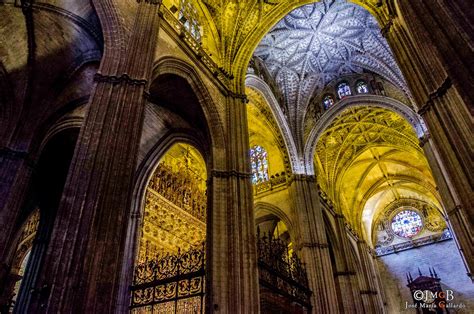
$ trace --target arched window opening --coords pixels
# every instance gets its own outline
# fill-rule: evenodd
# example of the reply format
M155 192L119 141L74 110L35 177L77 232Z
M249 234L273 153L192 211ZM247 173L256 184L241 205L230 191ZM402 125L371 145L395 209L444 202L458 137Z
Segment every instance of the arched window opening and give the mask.
M423 229L423 224L421 216L416 212L412 210L408 209L404 209L396 214L392 219L391 223L391 227L394 233L398 236L404 238L411 238L417 235Z
M356 84L356 90L358 94L365 94L369 93L369 91L367 83L364 81L358 81Z
M142 313L150 311L154 313L203 313L204 308L206 218L207 205L206 186L207 173L205 161L196 148L186 144L178 143L171 147L160 161L151 178L146 189L141 237L139 241L138 254L136 258L133 283L131 289L132 295L131 308L133 313ZM151 287L156 292L151 295L147 294ZM183 276L189 279L183 281Z
M255 184L269 180L268 169L268 159L266 150L262 146L256 145L250 149L250 157L252 172L252 183Z
M345 82L341 82L337 87L337 92L340 100L341 99L345 97L351 95L351 91L350 86Z
M329 109L334 103L334 100L332 96L328 95L326 95L323 99L323 106L325 110Z
M180 0L180 7L178 17L179 21L183 24L187 31L199 42L201 41L200 23L199 22L197 10L194 7L190 1L186 0Z

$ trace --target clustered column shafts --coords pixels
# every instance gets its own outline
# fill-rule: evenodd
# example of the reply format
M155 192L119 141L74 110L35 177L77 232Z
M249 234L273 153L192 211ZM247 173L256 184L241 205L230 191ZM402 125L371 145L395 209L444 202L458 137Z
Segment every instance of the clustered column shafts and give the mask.
M320 313L340 313L339 305L331 263L328 244L324 226L322 209L319 200L318 188L315 182L315 177L310 175L299 175L294 175L290 187L290 194L293 202L295 219L297 228L297 247L301 257L306 266L309 287L313 291L312 298L313 311Z
M226 157L227 171L216 171L211 174L213 204L215 209L211 214L211 221L207 231L212 234L211 239L210 250L212 264L209 270L209 281L212 286L212 293L209 297L210 303L210 310L217 310L226 313L259 313L259 294L257 268L256 235L255 231L253 209L253 192L250 179L250 168L248 151L249 145L246 110L246 104L244 99L235 95L229 95L227 99L228 117L228 149ZM224 205L220 208L218 204Z
M381 295L377 286L377 279L372 258L369 254L369 248L366 243L362 240L357 240L357 248L359 253L361 265L361 269L360 284L362 300L364 307L368 313L384 313L384 309Z
M341 290L341 294L344 296L341 301L343 305L344 313L364 313L363 304L360 302L361 296L359 285L356 274L355 256L352 254L354 251L349 240L346 230L344 216L340 214L336 214L335 218L336 226L336 233L340 235L339 247L337 251L338 256L336 256L336 279L339 283L339 286Z
M430 138L423 143L423 147L430 162L442 197L447 218L452 226L470 277L474 268L474 237L472 233L474 222L474 195L472 188L474 179L472 159L472 131L474 127L472 112L473 95L466 88L472 82L472 68L463 64L468 61L467 55L472 54L472 36L460 33L465 32L457 17L459 6L446 2L454 10L447 12L440 3L435 2L436 9L430 4L422 2L400 2L399 16L393 18L386 32L386 37L397 59L419 108L419 113L426 123ZM453 34L457 39L453 41Z
M80 133L60 204L49 246L35 286L41 288L41 292L32 297L25 310L35 312L92 312L101 313L110 312L114 309L120 283L119 278L122 262L126 228L130 209L130 196L143 121L145 101L143 95L146 82L150 77L158 30L158 5L144 1L138 3L135 21L128 40L123 34L117 35L118 29L110 29L106 22L103 26L107 34L105 51L97 77L98 81L89 101L89 110ZM118 18L112 1L96 1L97 12L103 20Z

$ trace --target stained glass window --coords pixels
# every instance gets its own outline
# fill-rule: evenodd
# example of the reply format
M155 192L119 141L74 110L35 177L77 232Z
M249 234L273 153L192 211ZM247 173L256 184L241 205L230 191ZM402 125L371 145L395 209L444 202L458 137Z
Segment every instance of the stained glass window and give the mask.
M252 182L254 184L269 180L268 171L268 165L267 152L263 147L256 145L250 149L250 156L252 172Z
M356 90L358 94L367 94L369 91L367 83L364 81L358 81L356 85Z
M186 0L181 0L180 4L180 8L178 18L183 25L186 29L196 40L200 42L201 40L200 25L198 21L198 14L196 10L190 1Z
M393 217L391 224L392 229L395 234L401 237L405 238L409 238L413 237L419 233L423 227L423 223L421 218L419 214L412 210L403 210Z
M345 98L343 97L349 96L351 95L351 91L349 86L347 83L343 82L344 83L340 83L337 88L337 92L340 99Z
M334 100L332 96L328 95L326 95L323 99L323 105L325 110L329 109L334 103Z

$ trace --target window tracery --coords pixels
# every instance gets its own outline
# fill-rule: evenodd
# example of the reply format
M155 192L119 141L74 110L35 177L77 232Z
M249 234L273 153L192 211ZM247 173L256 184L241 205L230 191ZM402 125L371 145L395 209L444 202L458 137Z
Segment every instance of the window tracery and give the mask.
M179 20L190 34L199 42L201 41L200 23L199 23L197 10L194 7L190 1L186 0L180 0L180 7L178 17Z
M325 110L329 109L334 103L334 100L332 96L328 95L326 95L323 99L323 106Z
M339 99L341 99L352 94L350 88L348 84L349 83L343 82L339 84L338 84L337 88L337 92L339 97Z
M405 238L412 238L420 232L423 227L423 223L421 218L419 214L412 210L405 209L401 211L392 218L391 227L394 233L398 236Z
M369 91L367 83L364 81L358 81L356 84L356 92L359 94L365 94L369 93Z
M250 157L252 172L252 183L255 184L269 180L268 169L268 164L267 153L265 149L258 145L256 145L250 149Z

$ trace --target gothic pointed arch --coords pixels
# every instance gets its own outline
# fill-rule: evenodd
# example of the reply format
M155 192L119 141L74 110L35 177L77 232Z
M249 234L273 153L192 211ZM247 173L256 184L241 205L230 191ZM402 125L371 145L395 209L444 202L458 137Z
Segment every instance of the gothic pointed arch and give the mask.
M430 201L440 207L440 197L425 156L419 145L414 126L403 116L386 104L382 106L374 104L370 105L346 105L338 109L338 105L328 111L328 120L323 116L321 120L325 121L324 126L317 138L314 155L314 165L317 169L318 181L322 189L334 203L335 208L340 212L359 235L364 235L364 225L375 212L394 199L405 197ZM332 116L330 111L339 112Z
M418 138L425 136L427 131L421 118L413 109L397 100L384 96L363 94L365 95L358 95L343 99L336 105L332 107L322 115L311 130L306 141L304 152L304 161L307 171L313 174L314 168L314 164L313 160L315 148L320 136L324 131L334 120L339 114L348 108L360 106L367 106L377 108L385 108L403 117L412 127Z
M101 1L97 0L92 1L92 2L98 16L104 36L104 57L99 68L99 72L105 75L121 75L124 73L117 73L118 67L124 63L127 47L128 47L127 42L130 35L126 23L130 21L130 16L126 19L123 18L125 9L115 2L110 0Z
M259 92L263 96L271 110L273 117L276 121L279 131L282 136L283 137L290 161L291 171L297 174L301 167L299 163L299 160L295 142L293 138L287 121L273 93L267 83L257 76L256 75L248 74L246 78L246 86L255 90Z
M236 79L234 81L234 88L238 91L243 90L243 83L248 64L255 49L264 37L276 23L284 18L290 12L305 5L311 5L319 1L309 0L302 0L298 1L282 1L269 3L265 3L257 7L249 8L243 12L235 12L246 18L243 27L238 28L240 33L244 32L247 36L238 36L236 40L239 43L229 47L225 54L233 61L231 67ZM388 23L389 19L388 8L384 6L377 6L374 2L366 0L347 1L356 4L360 6L372 14L376 19L382 29ZM216 16L217 20L222 17ZM257 25L250 25L257 22ZM237 46L239 49L232 49Z
M141 228L145 213L146 199L146 192L152 177L159 165L160 160L164 157L171 148L179 144L189 145L196 149L202 156L208 156L204 161L206 165L206 172L210 175L212 167L212 154L209 149L200 136L196 136L196 132L191 129L182 129L180 130L173 130L158 134L158 139L153 146L148 151L137 167L136 172L136 179L133 186L133 196L131 204L131 213L127 230L128 235L126 241L122 268L120 278L122 284L118 300L119 308L126 310L130 304L130 294L129 287L133 280L135 261L139 248L139 240L142 232ZM211 207L206 210L212 210Z
M193 67L184 61L173 57L163 57L155 62L153 69L153 73L152 77L156 79L161 75L170 74L183 78L189 85L192 89L204 114L206 121L206 127L208 127L211 137L212 147L217 148L225 148L224 125L214 102L206 86L199 75Z
M263 201L259 201L254 204L254 211L256 218L256 222L257 224L261 221L268 215L273 215L277 217L287 226L289 232L292 239L295 239L295 232L294 225L291 219L287 213L279 207L273 204Z

